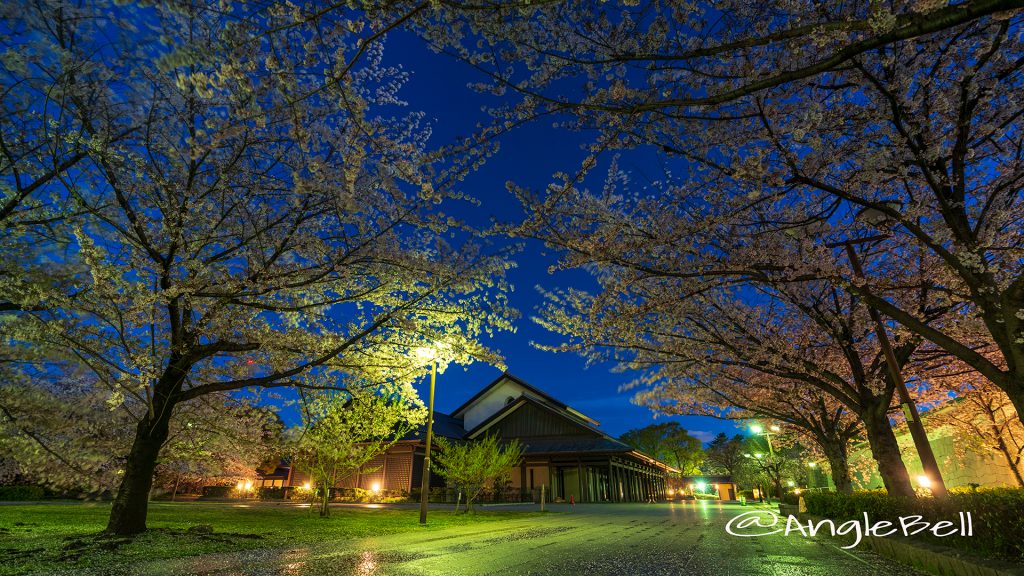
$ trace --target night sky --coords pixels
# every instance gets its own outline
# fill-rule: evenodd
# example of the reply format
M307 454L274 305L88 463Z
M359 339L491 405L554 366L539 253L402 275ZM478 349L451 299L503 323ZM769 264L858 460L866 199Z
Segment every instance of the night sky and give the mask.
M650 410L631 404L630 393L619 393L619 386L633 379L633 374L612 372L610 365L585 366L585 361L576 355L548 353L531 346L531 342L558 343L558 337L531 321L534 309L542 300L535 287L594 287L589 275L579 270L552 275L546 270L557 258L539 242L529 242L517 256L518 267L509 274L515 289L509 300L521 313L516 333L500 333L486 344L503 352L508 371L600 422L602 429L613 436L656 422ZM517 129L500 140L502 149L479 170L465 180L462 190L481 200L481 206L456 209L450 211L475 226L485 227L493 220L516 221L522 214L518 201L505 189L508 180L538 191L552 181L551 176L556 171L574 172L585 153L580 146L589 136L554 128L550 119ZM500 103L495 97L474 93L466 84L482 80L470 67L446 56L434 53L410 35L392 34L386 45L385 65L400 64L413 75L402 94L411 109L424 111L433 126L433 145L443 145L470 134L477 122L487 121L481 107ZM436 409L448 413L502 373L496 368L480 362L467 367L453 365L437 378ZM651 151L638 151L622 157L621 165L635 180L656 179L664 174L666 158ZM677 417L684 427L706 442L719 432L736 433L732 423L704 417ZM426 399L426 381L418 386L422 398Z

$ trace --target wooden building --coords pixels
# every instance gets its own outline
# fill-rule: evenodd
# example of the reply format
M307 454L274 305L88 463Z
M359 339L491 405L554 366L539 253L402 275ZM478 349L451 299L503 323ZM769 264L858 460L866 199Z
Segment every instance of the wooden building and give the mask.
M677 470L634 449L599 430L597 422L520 379L506 372L482 389L449 415L434 412L434 434L456 441L471 442L486 435L497 435L503 439L519 441L523 446L524 458L520 466L510 472L510 485L502 496L507 500L538 501L543 488L547 499L581 502L639 502L665 500L667 488L666 477ZM372 471L352 476L338 483L339 488L349 487L412 494L418 491L422 476L425 427L421 427L401 440L369 466ZM300 471L289 471L286 486L301 486L308 481ZM431 487L444 487L444 479L432 474ZM275 478L266 478L276 484L281 478L280 471Z

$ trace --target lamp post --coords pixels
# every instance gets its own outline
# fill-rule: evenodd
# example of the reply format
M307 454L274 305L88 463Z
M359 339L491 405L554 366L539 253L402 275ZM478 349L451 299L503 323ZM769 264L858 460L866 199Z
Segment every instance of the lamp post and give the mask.
M773 447L771 441L770 433L764 430L762 426L758 424L755 424L750 427L752 434L765 436L768 446L770 456L774 457ZM780 432L781 428L776 425L772 425L769 429L773 432Z
M946 488L915 403L909 394L894 352L879 312L874 306L868 304L867 308L875 330L886 363L887 369L896 389L905 418L927 478L931 483L931 492L937 496L945 496ZM863 268L854 246L888 238L888 233L860 239L854 239L827 244L828 248L844 247L855 275L859 280L864 278Z
M417 355L422 359L429 359L431 363L431 370L429 396L428 417L426 439L426 446L423 465L420 500L420 513L419 524L426 524L427 516L428 500L430 485L432 434L432 427L434 411L434 396L437 364L436 351L432 348L424 347L417 349Z

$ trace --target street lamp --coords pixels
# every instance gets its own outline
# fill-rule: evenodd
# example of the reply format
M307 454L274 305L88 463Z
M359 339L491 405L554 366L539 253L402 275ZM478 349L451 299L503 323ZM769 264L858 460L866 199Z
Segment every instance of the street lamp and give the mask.
M430 361L431 367L426 445L422 475L420 502L420 513L419 524L426 524L430 484L432 433L432 427L434 411L434 395L436 378L437 358L437 348L424 346L416 349L416 355L423 362Z
M866 304L871 319L874 325L876 334L888 371L897 391L905 418L924 470L932 483L932 493L937 496L945 496L946 488L915 403L909 394L893 349L879 312L872 304ZM890 237L890 234L880 234L869 237L825 244L828 248L844 247L854 273L857 278L864 279L863 269L858 255L854 247L860 244L883 240ZM858 215L876 227L880 223L875 212L882 211L865 209Z
M765 436L768 445L769 455L774 456L773 447L771 441L770 433L764 430L762 426L758 424L753 424L750 428L751 432L756 435L761 435ZM772 425L770 428L771 432L780 432L781 428L777 425Z

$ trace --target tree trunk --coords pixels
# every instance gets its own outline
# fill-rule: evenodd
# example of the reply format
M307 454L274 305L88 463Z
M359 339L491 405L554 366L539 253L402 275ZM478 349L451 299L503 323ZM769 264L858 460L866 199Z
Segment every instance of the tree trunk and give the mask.
M330 486L328 482L324 482L323 487L323 491L321 499L320 516L323 517L329 517Z
M106 531L118 535L134 535L145 531L148 511L148 501L159 453L168 436L173 403L154 407L153 415L144 417L138 424L135 437L125 465L123 478L113 503Z
M882 480L889 495L896 496L914 497L915 493L910 481L909 475L902 459L898 443L888 418L883 410L867 410L861 416L864 423L872 455L876 462Z
M175 476L175 480L173 488L172 495L170 500L174 503L177 494L180 477L181 476L176 474Z
M830 466L832 479L837 491L844 494L852 494L852 484L847 452L845 443L832 443L822 444L822 447Z

